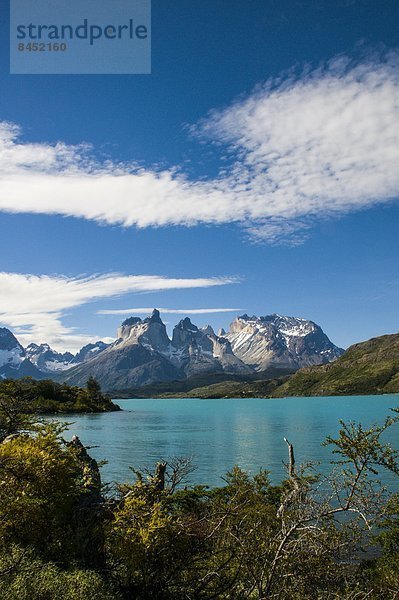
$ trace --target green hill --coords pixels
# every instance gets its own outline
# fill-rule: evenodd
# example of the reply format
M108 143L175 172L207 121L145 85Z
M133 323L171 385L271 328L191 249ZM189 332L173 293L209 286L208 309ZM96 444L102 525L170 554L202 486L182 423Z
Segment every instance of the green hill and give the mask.
M360 395L390 393L399 393L399 334L386 335L353 345L335 362L324 365L302 369L293 375L273 392L273 397L295 396Z
M258 397L262 398L271 396L274 391L287 378L285 377L278 379L258 380L242 382L230 380L208 385L197 387L185 392L164 392L157 397L166 398L183 398L187 397L194 398L212 399L225 398L254 398Z

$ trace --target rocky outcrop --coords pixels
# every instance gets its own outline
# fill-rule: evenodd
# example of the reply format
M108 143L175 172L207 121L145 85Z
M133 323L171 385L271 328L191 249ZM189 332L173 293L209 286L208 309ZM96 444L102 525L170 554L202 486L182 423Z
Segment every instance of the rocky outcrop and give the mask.
M230 344L227 339L217 336L209 325L201 329L194 325L187 316L174 327L171 346L172 350L171 358L181 366L188 377L205 371L249 374L253 371L233 354Z
M147 348L161 352L167 350L170 344L165 325L162 321L158 310L154 309L151 316L143 320L136 317L132 317L124 321L117 332L117 345L130 345L139 344Z

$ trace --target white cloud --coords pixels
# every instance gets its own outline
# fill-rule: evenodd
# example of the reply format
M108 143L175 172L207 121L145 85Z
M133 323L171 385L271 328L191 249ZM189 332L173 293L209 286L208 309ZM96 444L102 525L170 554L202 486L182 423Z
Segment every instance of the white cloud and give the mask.
M67 327L61 322L66 310L103 298L109 298L124 294L178 289L201 288L224 285L236 282L235 278L194 278L179 279L148 275L124 275L118 274L96 275L90 277L70 278L58 276L36 275L12 273L0 273L0 322L4 325L11 327L18 338L25 345L31 342L46 342L60 350L77 350L84 344L97 340L100 336L82 334L74 328Z
M241 308L208 308L186 309L157 308L161 312L159 313L168 314L195 315L224 313L235 312L241 312L245 310ZM97 311L97 314L104 315L140 315L142 314L147 315L152 312L153 308L130 308L126 309L111 309L109 310L105 309Z
M155 226L238 223L257 241L266 239L275 244L285 238L299 244L313 220L367 208L397 198L399 186L399 82L398 54L390 53L379 58L355 64L343 57L297 77L289 76L271 80L225 110L213 112L195 128L196 132L220 143L230 150L233 163L229 171L224 170L216 179L205 181L190 181L176 168L161 171L141 169L134 166L108 163L100 164L91 158L88 147L22 143L16 126L4 123L0 127L0 210L15 213L23 212L68 215L110 224L143 227Z

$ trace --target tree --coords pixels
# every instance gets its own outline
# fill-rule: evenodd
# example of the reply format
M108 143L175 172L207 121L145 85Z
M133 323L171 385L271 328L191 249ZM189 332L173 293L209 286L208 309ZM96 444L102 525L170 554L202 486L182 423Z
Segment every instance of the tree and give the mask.
M29 397L21 383L13 380L7 380L2 383L0 393L0 442L8 436L15 434L20 431L28 431L34 428L33 420L32 416L28 414L30 412Z
M101 387L97 380L92 376L90 376L86 384L86 388L89 395L90 399L97 399L101 394Z
M0 488L0 539L2 544L15 543L22 545L35 547L42 552L65 553L70 537L70 526L74 507L80 492L80 485L82 473L80 464L72 450L64 446L59 437L60 431L53 424L42 427L35 436L19 435L8 438L0 445L0 479L3 484Z
M275 594L288 593L287 597L311 598L318 586L327 589L332 582L341 588L351 575L353 560L366 535L384 514L385 506L383 489L375 477L381 467L399 475L398 452L382 441L381 437L387 429L398 421L398 417L388 417L383 424L364 429L360 424L342 422L338 438L328 438L325 442L333 447L333 452L340 457L336 462L340 470L325 477L320 475L308 477L306 469L298 473L295 468L294 449L287 439L289 459L287 466L288 477L277 512L278 530L265 552L259 554L251 569L259 598L272 598ZM245 544L241 535L237 540L239 544ZM254 568L260 559L260 568ZM338 568L338 564L350 566Z

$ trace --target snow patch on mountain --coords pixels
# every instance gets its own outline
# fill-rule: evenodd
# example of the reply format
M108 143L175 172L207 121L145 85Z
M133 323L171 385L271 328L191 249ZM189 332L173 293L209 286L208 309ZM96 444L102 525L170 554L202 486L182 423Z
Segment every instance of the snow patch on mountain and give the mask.
M63 371L71 367L71 362L74 356L69 352L63 353L59 353L53 350L49 345L44 343L39 345L31 342L26 349L26 355L29 360L33 364L44 373L49 373Z

